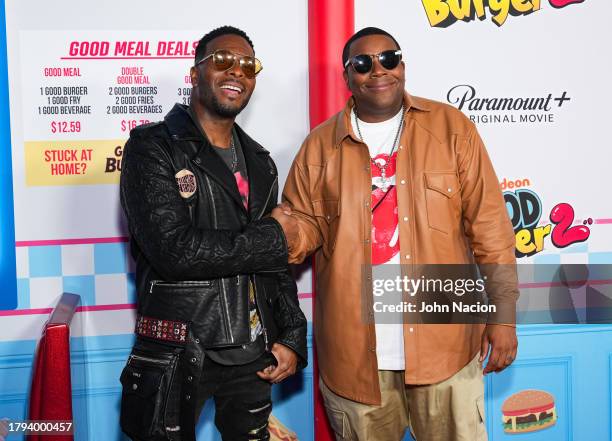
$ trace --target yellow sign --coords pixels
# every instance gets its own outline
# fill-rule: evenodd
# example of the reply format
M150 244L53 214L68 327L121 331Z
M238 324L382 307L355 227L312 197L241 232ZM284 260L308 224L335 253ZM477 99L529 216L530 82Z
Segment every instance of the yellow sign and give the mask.
M428 0L422 0L427 16L432 27L447 27L453 24L458 20L466 21L471 21L475 19L484 20L486 16L487 7L492 15L493 22L498 26L502 26L506 21L509 15L526 15L536 11L540 10L540 0Z
M26 186L84 185L101 184L118 184L121 168L121 162L125 140L72 140L70 141L35 141L25 142L26 180Z

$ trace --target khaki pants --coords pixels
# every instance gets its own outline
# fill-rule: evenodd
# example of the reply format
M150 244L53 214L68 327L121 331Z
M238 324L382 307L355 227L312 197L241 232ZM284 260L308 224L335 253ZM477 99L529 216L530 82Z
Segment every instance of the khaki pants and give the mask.
M367 405L346 399L335 394L320 379L319 383L329 420L338 440L363 441L401 441L408 427L417 441L487 441L485 425L484 402L484 385L481 366L477 356L466 366L450 378L437 384L418 386L404 385L404 371L379 371L379 380L382 398L381 406Z

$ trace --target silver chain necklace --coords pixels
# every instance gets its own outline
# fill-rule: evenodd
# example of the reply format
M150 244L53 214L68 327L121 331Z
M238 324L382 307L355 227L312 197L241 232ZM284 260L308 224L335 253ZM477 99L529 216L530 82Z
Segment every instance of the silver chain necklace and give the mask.
M238 162L237 154L235 146L233 134L231 137L230 146L232 154L232 165L231 170L233 174L236 170L236 169Z
M386 172L387 166L391 163L391 158L396 148L403 124L404 107L402 103L400 114L400 120L391 149L389 155L389 160L382 166L375 162L373 158L370 158L373 165L377 167L381 174L381 190L386 193L389 189L391 185L390 183L391 179L387 177ZM364 139L361 132L359 124L359 120L356 113L353 108L353 112L355 117L355 124L360 140L365 143Z

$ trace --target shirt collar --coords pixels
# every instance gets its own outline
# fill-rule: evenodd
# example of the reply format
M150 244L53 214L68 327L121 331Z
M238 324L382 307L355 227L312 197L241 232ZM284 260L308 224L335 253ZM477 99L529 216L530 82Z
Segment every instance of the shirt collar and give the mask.
M342 111L337 116L338 119L336 127L335 145L337 148L345 138L349 136L353 138L354 140L359 141L359 140L352 131L352 126L350 122L350 118L351 110L354 105L354 98L350 97ZM405 118L409 111L431 111L427 103L423 98L412 96L408 92L404 92L404 96L403 100L405 109L404 118Z

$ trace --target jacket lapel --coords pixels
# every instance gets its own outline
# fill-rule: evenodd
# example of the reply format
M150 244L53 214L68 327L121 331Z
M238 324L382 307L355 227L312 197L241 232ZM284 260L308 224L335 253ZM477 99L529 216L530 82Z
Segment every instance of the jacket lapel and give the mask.
M239 206L243 210L245 210L234 176L221 158L215 151L206 137L195 124L188 112L186 106L176 104L165 118L170 134L171 138L178 147L189 157L191 161L224 189L228 194Z
M235 128L242 147L247 169L249 184L249 202L248 206L249 218L252 220L256 219L264 213L267 204L270 198L277 198L273 187L277 178L275 169L269 163L269 152L252 139L236 124Z

